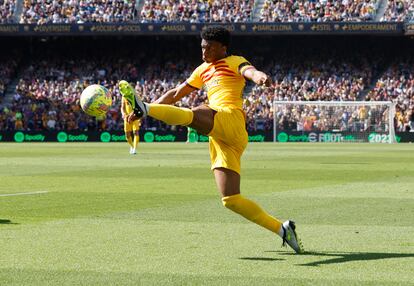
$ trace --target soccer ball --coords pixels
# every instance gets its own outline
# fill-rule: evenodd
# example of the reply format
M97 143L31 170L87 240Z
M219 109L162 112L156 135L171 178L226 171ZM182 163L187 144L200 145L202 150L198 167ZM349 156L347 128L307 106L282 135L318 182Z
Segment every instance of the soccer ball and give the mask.
M80 99L80 103L81 107L86 114L93 116L99 119L104 118L109 108L112 104L112 98L111 94L109 90L103 86L97 84L93 84L84 89L81 95Z

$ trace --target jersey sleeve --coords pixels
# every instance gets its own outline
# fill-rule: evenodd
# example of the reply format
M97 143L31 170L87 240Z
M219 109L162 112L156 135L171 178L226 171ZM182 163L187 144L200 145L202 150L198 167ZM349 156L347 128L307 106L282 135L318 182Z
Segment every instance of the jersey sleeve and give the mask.
M238 57L238 72L241 76L247 69L253 68L252 64L243 57L239 56L241 57Z
M200 76L200 67L199 67L195 69L191 75L186 81L186 83L192 87L196 88L197 89L201 89L203 85L203 82Z

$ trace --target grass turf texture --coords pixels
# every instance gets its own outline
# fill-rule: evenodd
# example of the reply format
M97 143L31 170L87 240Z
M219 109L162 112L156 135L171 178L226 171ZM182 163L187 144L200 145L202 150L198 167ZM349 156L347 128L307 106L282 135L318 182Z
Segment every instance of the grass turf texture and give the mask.
M4 144L0 145L0 194L47 191L43 194L0 197L0 285L198 285L362 285L407 285L414 282L414 145L326 144L250 144L243 158L242 194L258 202L270 213L282 219L292 218L297 222L298 230L307 251L305 255L294 255L290 249L280 248L281 240L275 235L248 222L224 208L221 204L209 165L207 144L140 144L137 156L129 156L127 144L44 144Z

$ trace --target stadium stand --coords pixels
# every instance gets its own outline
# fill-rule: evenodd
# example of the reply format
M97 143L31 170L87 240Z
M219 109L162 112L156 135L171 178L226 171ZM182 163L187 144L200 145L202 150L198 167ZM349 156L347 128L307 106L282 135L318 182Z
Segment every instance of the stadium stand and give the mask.
M80 1L68 0L2 0L0 4L0 23L10 23L14 21L16 4L21 3L22 9L21 13L16 13L20 23L28 24L73 23L111 23L130 22L153 23L180 22L201 23L218 22L222 23L239 22L253 22L253 15L258 15L255 19L261 22L317 22L340 21L374 21L381 4L385 5L383 0L333 0L329 1L321 0L309 1L287 0L201 0L197 1L187 0L144 0L140 3L134 0L130 1L118 0L84 0ZM379 20L383 21L402 21L414 19L414 1L402 0L391 0L386 2L386 8L384 14Z
M191 71L184 63L167 64L164 71L159 70L159 65L147 65L145 70L137 70L138 63L125 64L125 59L116 60L104 64L100 62L94 62L89 59L79 59L66 62L66 60L42 61L33 63L23 72L16 89L16 95L12 109L20 109L39 101L53 109L53 120L57 122L52 125L46 123L50 118L48 108L42 110L43 123L35 125L31 124L28 128L65 129L72 130L90 128L94 130L102 128L108 130L123 128L120 116L120 97L116 82L121 78L128 78L134 82L137 90L147 101L154 101L165 92L182 82ZM83 114L79 108L79 98L83 88L92 83L99 83L108 87L112 94L114 102L106 120L102 125L96 125L91 118ZM190 107L198 105L206 99L205 93L201 91L192 95L181 101L180 106ZM151 123L143 122L143 127L152 128ZM159 128L166 128L157 122L153 122ZM57 110L67 110L58 114ZM27 127L26 123L23 119L23 126Z
M377 10L379 1L375 0L340 1L336 0L330 1L315 1L269 0L265 0L261 13L260 22L297 22L301 21L306 22L348 21L366 21L373 20Z
M389 0L387 4L387 7L383 16L380 21L401 21L410 20L414 19L413 17L414 13L414 2L410 0Z
M80 1L68 0L59 1L55 0L51 1L45 0L24 0L24 4L22 13L20 17L20 23L34 23L38 24L57 23L83 23L87 22L100 23L111 23L132 21L135 17L137 13L135 7L135 0L130 1L118 0L103 1L97 0L84 0Z
M4 97L8 85L11 81L13 76L15 76L15 71L19 62L15 59L9 59L1 57L0 58L0 102L2 97Z
M14 13L16 5L16 0L0 0L0 24L11 23L13 22Z
M245 107L247 112L248 124L249 128L254 129L271 129L273 125L273 109L272 104L273 100L289 100L312 101L318 100L333 101L353 101L360 99L365 88L370 85L375 68L378 64L365 53L367 52L362 52L358 56L346 53L342 50L338 51L320 48L318 52L311 50L299 53L297 46L289 51L282 52L272 56L272 60L265 60L261 63L267 72L272 75L274 83L271 88L265 89L256 86L252 90L245 98ZM291 58L295 58L294 62Z
M100 23L109 23L137 21L137 15L139 14L141 23L156 22L241 22L250 20L254 1L252 0L243 0L231 1L227 0L215 1L183 1L163 0L145 1L140 12L136 12L136 1L125 1L121 0L107 1L78 1L67 0L63 1L50 1L42 0L38 1L30 0L24 0L24 7L20 19L20 23L35 23L39 24L56 23L83 23L87 22Z
M30 130L48 129L61 130L87 129L92 130L119 130L123 128L120 116L120 96L116 83L121 79L126 79L136 83L136 88L149 101L153 101L165 91L183 81L191 73L190 64L183 60L185 54L190 55L185 49L185 43L175 49L171 49L172 43L152 50L155 56L159 52L165 56L151 57L150 51L136 51L132 48L126 48L111 57L111 51L118 43L109 46L106 40L101 40L94 43L98 46L102 45L102 49L97 50L92 46L85 47L82 42L76 41L76 45L64 52L62 48L72 40L68 40L65 44L38 46L34 49L32 58L22 66L19 72L18 82L9 115L8 125L4 126L5 130L12 130L16 129L13 112L18 112L23 114L18 126ZM84 114L79 107L79 98L82 91L86 86L93 83L99 83L108 87L113 95L114 103L105 121L97 122L92 118ZM191 106L200 101L200 97L193 96L182 102L183 106ZM147 46L156 45L149 40ZM143 122L144 127L152 127ZM161 129L166 126L156 125ZM27 111L35 109L35 113ZM53 109L51 115L49 109ZM90 48L86 52L85 48Z
M414 122L413 118L414 112L414 57L402 59L394 61L377 81L374 88L367 94L367 100L378 101L387 101L391 100L397 103L396 122L397 131L403 131L414 130Z
M184 81L199 63L198 50L193 48L195 43L166 50L172 44L166 41L163 46L152 52L163 56L156 58L146 52L126 49L127 55L121 51L115 56L108 56L108 50L92 56L74 52L67 55L57 55L45 57L35 56L20 72L12 112L20 112L22 116L16 127L16 119L8 122L6 129L11 130L16 128L68 130L81 129L97 130L104 129L108 130L123 129L119 111L120 97L116 82L120 79L127 79L135 84L136 90L149 102L155 101L160 95ZM413 102L413 73L411 61L405 64L403 69L392 61L381 63L381 56L367 48L357 53L348 52L348 47L333 49L310 43L308 50L299 53L301 43L295 43L293 48L288 45L278 50L275 54L265 53L259 56L253 53L246 56L259 67L271 74L274 82L271 88L254 87L244 95L244 99L248 128L252 130L270 130L273 126L273 100L297 100L312 101L316 100L335 101L363 100L367 92L372 89L366 98L370 100L382 100L395 99L399 101L399 109L405 117L405 128L410 125L409 118L412 114ZM78 102L81 91L90 83L99 83L107 86L113 94L114 104L104 123L98 123L80 111ZM183 99L178 105L188 107L194 107L206 102L207 98L205 91L198 91ZM169 127L149 118L143 121L143 128L165 129ZM291 115L277 119L284 127L292 125L289 120ZM399 79L402 74L407 78L402 83L392 85L394 79ZM392 95L400 92L403 96L390 95L383 85L393 87ZM300 113L305 117L317 116L309 112ZM379 72L386 66L390 70L383 74ZM398 88L401 84L405 86L401 92ZM407 57L408 49L404 54L403 59ZM323 129L329 125L317 127ZM27 112L34 109L36 113ZM185 44L185 39L179 43Z
M21 128L32 130L40 129L69 130L77 129L102 130L123 129L118 107L120 103L117 81L123 79L133 82L146 101L154 101L167 90L184 81L200 62L199 38L191 36L170 37L125 37L112 41L104 37L88 38L91 42L87 45L79 38L48 38L13 40L9 39L3 43L12 42L14 46L0 48L3 55L0 59L0 100L12 80L17 84L12 105L1 111L2 121L1 130L13 130ZM412 120L414 103L413 94L413 72L412 45L408 37L401 39L389 37L371 39L364 36L357 37L268 37L234 37L232 45L237 53L244 55L259 68L271 74L274 84L269 90L254 86L245 94L244 99L248 127L252 130L270 130L273 126L273 100L337 101L352 100L395 100L398 104L398 130L414 130ZM114 95L114 104L105 121L97 122L79 110L78 102L81 91L90 83L99 83L107 86ZM197 91L178 104L188 107L200 105L207 100L205 91ZM170 128L149 118L143 121L143 128ZM17 48L17 54L26 56L19 67L14 56L8 56L9 51ZM278 118L281 124L289 126L289 120ZM302 116L314 116L305 112ZM396 60L396 53L401 56Z
M250 0L238 0L234 1L226 0L220 0L208 1L204 0L200 1L196 1L152 0L146 0L140 14L140 20L142 23L155 22L190 22L194 23L199 22L243 22L250 21L253 8L254 1Z

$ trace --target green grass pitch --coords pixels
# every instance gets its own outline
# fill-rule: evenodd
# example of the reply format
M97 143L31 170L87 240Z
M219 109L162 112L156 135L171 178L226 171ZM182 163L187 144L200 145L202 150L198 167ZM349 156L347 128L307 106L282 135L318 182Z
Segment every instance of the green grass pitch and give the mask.
M128 146L122 143L38 144L17 144L1 143L0 151L0 285L276 285L407 285L414 283L414 145L410 144L286 144L258 143L249 145L242 160L242 194L256 201L271 214L282 219L294 219L307 253L303 255L294 255L292 249L282 248L280 238L234 214L222 206L209 165L208 144L186 144L182 143L140 144L137 156L128 155Z

